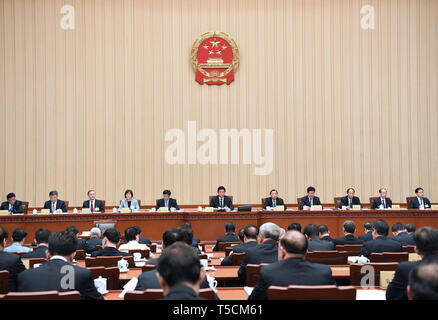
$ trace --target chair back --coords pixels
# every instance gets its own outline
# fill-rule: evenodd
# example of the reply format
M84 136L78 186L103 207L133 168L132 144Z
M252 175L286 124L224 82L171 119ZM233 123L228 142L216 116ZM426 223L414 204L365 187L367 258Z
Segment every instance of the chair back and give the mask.
M314 251L312 252L307 252L306 255L306 260L313 263L317 263L329 265L347 265L348 263L348 253L344 251Z
M23 264L24 264L27 269L31 269L35 267L33 266L36 264L43 264L47 262L48 260L45 258L29 258L27 259L22 259Z
M23 207L23 212L24 214L28 214L28 212L29 202L26 201L22 201Z
M336 251L343 251L347 252L347 255L350 256L359 256L363 245L362 244L356 245L346 244L344 245L336 245Z
M150 249L151 252L156 253L157 248L157 244L156 243L152 243L148 245Z
M118 267L90 267L89 270L91 271L93 280L94 279L99 278L99 275L100 276L107 279L107 290L119 290L120 288L120 284L119 280L120 274Z
M409 204L411 200L415 198L415 196L409 196L411 197L406 197L407 208L409 208Z
M404 246L402 247L403 251L403 252L414 253L415 253L415 247L417 246L413 245L408 245L410 246Z
M233 253L231 256L232 265L235 266L240 266L242 263L245 256L245 255L244 251L243 253Z
M366 276L370 274L370 268L366 268L362 269L364 267L372 267L372 270L374 270L374 285L379 287L380 281L380 271L394 271L398 268L398 263L395 262L391 263L378 263L356 264L350 264L350 286L361 286L361 279ZM372 284L367 283L363 285L368 285L372 286Z
M231 251L233 251L233 248L231 247L227 247L224 249L225 253L225 257L229 256Z
M142 273L154 270L157 268L157 265L145 264L145 265L141 267L142 271Z
M124 297L124 300L155 300L162 299L163 297L163 290L161 289L148 289L144 291L127 291ZM204 289L200 289L199 294L200 297L209 300L214 300L216 299L215 292L210 288L206 288Z
M76 250L76 253L74 259L77 260L84 260L85 258L85 252L82 248L81 250Z
M80 295L79 291L69 291L65 292L51 291L41 291L37 292L11 292L2 297L2 300L80 300Z
M246 265L246 286L253 287L257 284L259 277L261 267L262 267L269 264L257 264L259 265L253 264L250 264Z
M339 208L341 202L341 198L343 197L334 197L334 202L335 208Z
M335 285L308 286L298 285L291 285L287 287L271 286L268 289L268 299L271 300L356 300L356 288L352 287L353 286L338 287Z
M298 210L300 207L301 199L299 196L297 199Z
M64 201L67 212L69 209L69 201L65 200Z
M372 253L371 256L371 262L397 262L408 261L409 257L409 253L407 252L384 252L382 253Z
M369 202L372 207L372 204L375 198L378 198L376 197L369 197Z
M0 271L0 294L4 294L8 293L9 289L9 271L7 270L4 270Z
M207 259L208 261L208 255L206 254L198 254L198 256L200 260Z
M139 253L141 254L141 258L143 258L148 259L150 256L150 250L148 249L143 250L139 249L131 249L133 250L128 250L128 253L133 255L135 253Z
M118 261L122 259L127 260L129 264L129 268L131 268L135 267L133 256L99 256L95 257L86 257L85 260L85 264L87 268L90 267L101 266L105 267L109 267L118 266Z
M242 244L239 242L219 242L218 245L218 251L225 251L225 248L228 247L232 247L234 245Z

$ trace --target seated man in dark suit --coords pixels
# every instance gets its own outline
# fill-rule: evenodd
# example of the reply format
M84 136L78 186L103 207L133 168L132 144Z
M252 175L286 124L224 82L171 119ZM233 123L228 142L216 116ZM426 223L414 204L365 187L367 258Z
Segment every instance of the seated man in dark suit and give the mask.
M13 193L9 193L6 198L7 198L7 201L6 202L2 202L0 209L1 210L5 210L9 211L10 215L12 213L22 213L24 212L24 208L22 203L20 200L16 200L16 195Z
M51 214L52 213L57 212L67 212L67 208L64 201L58 199L58 192L56 191L50 191L49 196L50 200L46 201L44 205L44 209L50 209Z
M339 209L343 209L341 208L344 207L348 210L351 210L353 207L353 205L359 205L362 207L359 197L354 196L355 192L356 191L352 188L348 188L350 189L347 189L347 196L341 198L340 204L339 205Z
M408 300L407 289L409 274L413 268L422 263L438 262L438 229L427 227L423 227L414 232L414 238L416 245L416 253L422 257L421 261L410 262L408 261L400 262L398 266L393 279L389 284L386 291L386 300Z
M352 245L358 245L363 243L363 241L359 239L357 239L354 235L356 227L354 222L352 221L345 221L343 224L343 229L344 237L333 239L333 243L336 245L343 245L347 244Z
M93 252L99 250L97 246L102 246L101 231L98 227L93 227L90 231L90 239L86 240L85 243L84 247L85 253L91 254Z
M180 229L176 228L168 228L163 234L163 241L162 248L164 251L165 247L169 246L175 242L179 241L183 241L184 243L183 234ZM158 258L156 258L150 260L146 262L146 264L151 265L157 265L158 263ZM144 289L138 289L141 290L146 290Z
M79 229L75 226L71 225L73 226L68 226L66 229L66 231L72 232L77 238L77 250L85 250L85 246L86 240L78 237Z
M240 240L239 239L235 234L236 225L232 222L227 222L225 225L225 229L226 235L219 238L218 238L215 246L213 249L213 251L218 251L219 249L219 243L222 242L237 242Z
M400 243L394 240L386 238L388 234L389 230L389 225L383 220L377 220L374 224L373 236L373 240L368 241L363 243L363 246L361 250L360 254L370 259L372 253L393 252L402 252L402 247Z
M409 237L412 239L413 239L414 234L416 230L416 228L414 224L406 224L405 226L406 232L407 232Z
M35 242L37 246L32 252L27 253L22 256L23 259L28 258L26 259L33 258L47 258L48 241L49 237L51 234L50 230L42 228L39 228L35 233Z
M421 264L414 268L411 272L409 276L409 280L407 289L407 293L409 300L423 300L438 301L438 262L435 261Z
M335 247L332 241L326 241L319 239L319 228L317 225L313 224L309 224L304 228L303 232L308 242L307 250L310 252L315 251L331 251L335 250Z
M96 192L93 190L89 190L87 194L89 198L89 200L85 200L83 203L82 209L83 208L90 208L90 210L92 213L99 212L105 212L105 208L103 204L103 201L99 200L96 199Z
M372 222L365 222L364 227L364 234L358 237L358 239L362 240L364 242L368 241L373 239L373 238L372 234L374 229L373 224Z
M399 222L398 222L394 224L393 224L391 229L393 236L387 238L400 242L402 246L410 246L415 245L415 241L414 241L413 237L408 234L404 225Z
M415 189L416 197L410 200L409 205L409 209L429 209L431 208L431 204L428 198L424 197L424 192L423 188L420 187Z
M192 246L198 248L200 242L200 238L193 237L192 244ZM186 227L192 229L192 227L190 223L189 222L185 222L180 226L182 227Z
M302 228L301 224L297 222L295 222L291 223L288 227L288 231L292 231L294 230L300 232L301 232Z
M226 196L225 193L226 192L225 187L221 186L217 188L218 195L213 197L210 203L210 207L221 209L228 211L230 210L234 210L234 208L230 197Z
M264 202L263 209L267 209L267 207L274 208L277 206L284 206L285 211L287 208L282 198L278 197L278 192L276 189L272 189L270 192L270 197L267 197Z
M143 244L151 244L151 240L150 239L145 237L141 237L142 230L141 229L139 226L135 226L133 227L136 231L137 229L137 235L138 233L139 237L138 243Z
M328 226L324 224L323 224L318 227L319 233L319 237L320 239L325 241L329 241L333 242L333 238L330 237L330 232L329 234Z
M164 190L163 193L163 198L158 200L156 207L156 211L157 210L162 207L166 207L170 209L168 210L171 211L171 208L175 208L176 210L180 210L180 208L178 207L176 199L172 198L170 198L171 192L170 190Z
M334 285L336 284L332 276L332 272L329 266L321 264L312 263L305 260L308 243L304 235L296 231L289 231L281 238L278 250L278 261L267 266L263 266L260 271L260 275L257 283L248 300L264 300L268 298L268 288L271 286L279 286L286 287L290 285Z
M272 263L278 261L278 247L277 242L280 236L280 228L276 224L267 222L260 227L257 241L258 245L252 248L247 250L243 261L238 271L238 275L240 282L244 285L246 282L246 264L253 264Z
M310 186L307 189L307 196L302 197L300 200L300 204L299 209L302 210L310 210L311 207L315 205L322 205L320 201L319 197L315 196L315 192L316 190L314 187Z
M201 254L201 251L199 247L197 246L193 246L193 229L190 227L192 226L184 225L184 224L179 227L179 231L181 235L181 239L180 241L187 243L197 255Z
M25 292L48 291L55 290L61 292L77 290L81 295L81 299L92 300L104 300L95 287L91 271L88 269L79 267L72 264L76 252L77 244L77 238L70 231L63 231L52 234L49 238L49 252L48 257L50 260L37 268L27 270L19 274L17 282L17 287L19 292Z
M385 188L380 188L379 191L380 197L374 198L372 204L371 209L383 209L392 208L392 200L389 198L387 198L387 189Z
M122 252L117 249L117 246L120 241L121 235L120 237L120 233L117 229L113 228L109 228L107 229L106 229L103 235L102 244L102 248L103 249L94 251L91 253L91 257L104 256L131 256L133 255L125 252Z
M3 251L6 245L7 239L9 234L7 230L0 225L0 271L5 270L9 271L9 291L12 292L16 291L17 286L17 275L26 269L21 260L20 256L15 254L9 253Z
M205 272L203 268L201 269L199 258L189 245L181 242L176 242L165 249L159 259L157 267L157 275L160 285L163 289L164 300L202 300L199 296L200 285L205 276Z
M232 249L233 248L232 252L226 257L222 260L221 265L224 266L231 266L232 264L232 254L235 253L243 253L250 249L255 247L257 244L257 239L259 232L259 230L257 226L253 225L247 225L243 230L243 244L233 246Z

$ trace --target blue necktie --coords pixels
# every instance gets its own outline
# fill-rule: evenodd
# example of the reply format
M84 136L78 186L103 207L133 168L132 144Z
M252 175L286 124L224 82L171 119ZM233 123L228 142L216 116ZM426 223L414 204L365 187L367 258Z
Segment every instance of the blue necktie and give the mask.
M383 198L382 201L383 208L386 208L385 201Z
M165 207L168 207L168 201L165 201Z
M313 200L314 199L310 198L310 206L313 206Z
M423 199L420 199L420 207L423 206Z

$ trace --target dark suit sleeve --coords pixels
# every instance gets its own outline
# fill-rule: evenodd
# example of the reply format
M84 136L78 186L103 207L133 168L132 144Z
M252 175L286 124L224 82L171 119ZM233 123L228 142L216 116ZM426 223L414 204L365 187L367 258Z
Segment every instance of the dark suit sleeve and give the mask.
M343 196L340 200L338 208L340 209L343 207L341 206L346 206L345 202L345 198Z
M44 204L43 210L44 209L50 209L50 205L49 201L46 201Z
M60 207L60 208L62 211L63 212L67 212L67 208L64 201L63 201Z
M163 199L159 199L157 202L156 206L156 210L158 210L162 205L161 204L161 200Z
M267 198L265 198L263 204L263 209L266 209L267 205Z
M239 268L238 273L238 277L242 285L246 285L246 265L247 265L249 260L248 255L249 257L248 251L245 255L245 256L240 267Z
M233 207L232 201L230 197L228 197L228 207L232 210L234 210L234 205Z
M302 210L304 205L303 201L304 201L302 197L300 200L299 209Z
M84 276L84 281L81 287L84 287L83 292L80 294L84 296L82 297L87 300L103 300L103 299L102 295L98 292L94 284L94 281L92 277L91 271L85 268L86 276Z
M402 269L399 264L396 271L393 279L389 284L386 291L386 300L407 300L407 284L406 279L408 279L403 276L403 272Z
M0 210L8 210L8 207L7 202L3 202L1 205Z
M88 201L87 200L83 202L82 208L88 208Z
M378 200L377 198L374 198L372 204L371 209L375 209L379 207Z
M212 197L212 199L209 206L215 208L219 207L217 206L219 205L215 205L215 201L216 197Z
M416 198L412 199L411 199L409 203L409 207L410 209L414 209L417 208L415 201Z
M212 250L213 251L218 251L218 246L219 242L218 239L215 246Z
M248 300L267 300L268 298L268 289L269 285L265 279L265 276L263 270L262 272L262 267L258 281L251 294L248 298Z
M287 205L286 207L284 200L282 198L282 206L283 204L285 211L287 209Z
M13 292L18 290L17 289L18 285L17 286L17 281L18 275L26 269L20 257L16 255L16 260L13 266L9 269L8 268L9 274L9 291Z
M424 198L425 205L426 203L428 206L428 208L431 208L431 204L429 199L428 198Z
M361 257L362 255L368 258L369 260L370 258L370 253L368 247L364 244L361 249L360 254Z
M232 266L232 259L231 255L230 255L226 257L222 260L221 265L222 266Z
M179 205L178 207L177 201L178 200L174 199L174 206L176 210L180 210Z
M316 197L315 202L316 205L322 205L322 204L319 197Z

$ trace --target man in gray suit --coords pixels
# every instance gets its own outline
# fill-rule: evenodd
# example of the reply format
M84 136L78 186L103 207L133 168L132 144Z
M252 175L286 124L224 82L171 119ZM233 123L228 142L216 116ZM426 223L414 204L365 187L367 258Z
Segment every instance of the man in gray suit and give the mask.
M308 241L308 250L309 252L314 251L330 251L335 250L335 246L332 241L327 241L319 239L319 228L317 225L313 224L309 224L304 228L303 232L305 236Z

